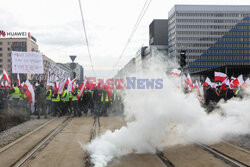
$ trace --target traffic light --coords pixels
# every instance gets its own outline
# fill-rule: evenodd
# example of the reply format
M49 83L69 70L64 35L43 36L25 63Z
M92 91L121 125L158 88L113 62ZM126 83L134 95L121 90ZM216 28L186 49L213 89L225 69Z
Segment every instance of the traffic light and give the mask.
M182 69L185 65L186 67L186 51L185 50L181 50L180 55L180 65Z

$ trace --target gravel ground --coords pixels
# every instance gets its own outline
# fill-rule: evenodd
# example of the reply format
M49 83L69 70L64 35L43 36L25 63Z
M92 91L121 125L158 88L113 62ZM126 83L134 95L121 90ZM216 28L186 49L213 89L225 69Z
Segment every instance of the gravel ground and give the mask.
M23 123L6 130L1 132L0 135L0 148L1 148L15 140L20 137L35 129L49 120L50 119L39 119L39 120L35 118L32 118L28 121Z
M231 136L225 139L228 141L228 142L235 145L243 148L250 151L250 134L246 135L236 136Z

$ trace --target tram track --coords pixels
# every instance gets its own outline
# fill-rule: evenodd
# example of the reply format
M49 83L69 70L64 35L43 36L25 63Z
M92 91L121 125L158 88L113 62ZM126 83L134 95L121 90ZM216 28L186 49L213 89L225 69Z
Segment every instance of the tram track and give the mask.
M231 166L236 167L249 167L249 165L245 164L245 163L238 160L233 157L230 156L214 148L210 148L212 147L199 143L196 143L196 145L197 145L204 150L210 153L216 157L216 158L220 159Z
M70 117L68 117L62 122L48 134L41 139L36 145L29 150L22 156L16 161L10 166L12 167L20 167L22 166L28 161L39 151L46 147L51 140L64 129L67 124L73 119Z

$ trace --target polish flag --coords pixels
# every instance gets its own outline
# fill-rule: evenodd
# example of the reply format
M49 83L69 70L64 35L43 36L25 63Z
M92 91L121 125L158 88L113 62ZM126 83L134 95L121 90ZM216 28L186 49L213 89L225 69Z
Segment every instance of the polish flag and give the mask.
M35 95L34 91L33 86L27 79L26 82L25 82L23 87L26 88L26 91L24 92L27 97L28 101L28 105L29 104L33 103L34 105L35 99Z
M8 81L5 81L5 85L4 85L6 89L9 85L8 82Z
M242 86L244 83L243 75L241 73L240 77L239 75L237 79L239 83L238 86Z
M225 79L222 83L222 84L221 86L223 90L226 90L226 86L230 86L228 87L231 88L229 79Z
M80 86L80 91L77 96L78 100L79 100L83 93L87 83L87 80L85 80Z
M19 88L20 84L20 81L19 72L17 75L17 85Z
M241 76L238 76L238 78L231 78L231 80L230 87L233 88L236 86L240 86L244 84L243 75L239 75Z
M67 81L69 80L67 80L63 81L62 83L60 83L58 91L59 94L62 94Z
M219 72L215 72L214 77L215 75L215 81L221 81L221 82L225 81L225 80L227 77L227 75L223 73Z
M4 69L3 71L3 76L4 80L8 81L10 84L11 81L8 75Z
M197 80L196 79L195 85L195 89L199 89L200 86Z
M181 72L181 71L177 69L173 69L171 72L172 77L173 76L177 76L176 77L180 76Z
M236 80L236 78L232 76L230 79L230 82L234 82L232 81Z
M186 84L188 85L192 88L193 88L193 84L191 79L190 74L187 75Z
M58 92L59 88L59 82L56 82L55 80L54 86L56 90L56 94Z
M1 87L6 85L4 83L2 80L1 85Z
M22 89L24 87L25 83L23 81L21 85L20 85Z
M67 92L68 91L69 92L73 91L74 93L73 86L74 83L76 79L77 78L73 79L71 82L69 78L66 83L68 82Z
M212 86L213 84L208 77L207 77L203 85L203 87L208 86L208 85Z
M243 88L248 88L248 87L250 84L250 79L248 77L242 85Z

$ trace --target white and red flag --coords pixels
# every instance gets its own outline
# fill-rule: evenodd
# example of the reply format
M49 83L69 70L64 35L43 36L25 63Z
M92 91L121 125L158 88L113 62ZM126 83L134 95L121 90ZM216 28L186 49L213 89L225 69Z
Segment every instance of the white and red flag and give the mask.
M71 81L69 78L66 83L68 83L67 91L69 92L73 92L71 91L75 92L74 91L73 85L75 82L76 78Z
M9 87L8 81L5 81L5 85L4 83L5 88Z
M55 80L54 86L56 90L56 94L59 90L59 82L56 82Z
M226 86L229 86L227 87L231 88L229 79L227 79L223 81L221 85L222 89L225 90L226 90Z
M215 77L215 81L221 81L222 82L226 80L227 76L226 74L219 72L215 72L214 77Z
M23 81L21 85L20 85L22 89L24 87L25 83Z
M25 89L26 87L26 91L24 92L27 97L28 101L28 104L34 103L35 101L35 95L34 91L33 86L27 79L25 83L24 84Z
M239 83L238 85L239 87L243 85L244 83L243 75L241 73L240 77L239 75L237 79Z
M244 84L243 75L238 76L237 78L231 77L230 82L231 80L230 84L230 87L233 88L237 86L242 86Z
M7 82L11 83L11 81L8 75L4 69L3 72L3 76L4 80L9 81Z
M176 77L180 76L181 72L181 70L175 69L173 69L170 74L173 76L177 76Z
M19 72L17 75L17 85L19 88L20 84L20 81Z
M248 88L248 87L250 84L250 79L248 77L242 85L243 88Z
M209 85L212 86L213 84L209 78L207 77L203 85L204 87Z
M62 94L67 81L69 80L67 80L63 81L62 83L60 83L58 91L59 94Z
M78 100L79 100L83 93L85 88L88 81L86 79L80 86L80 91L77 96Z
M191 79L190 74L187 75L186 84L188 85L192 88L193 88L193 84Z
M3 80L1 83L1 87L4 86L5 86Z

